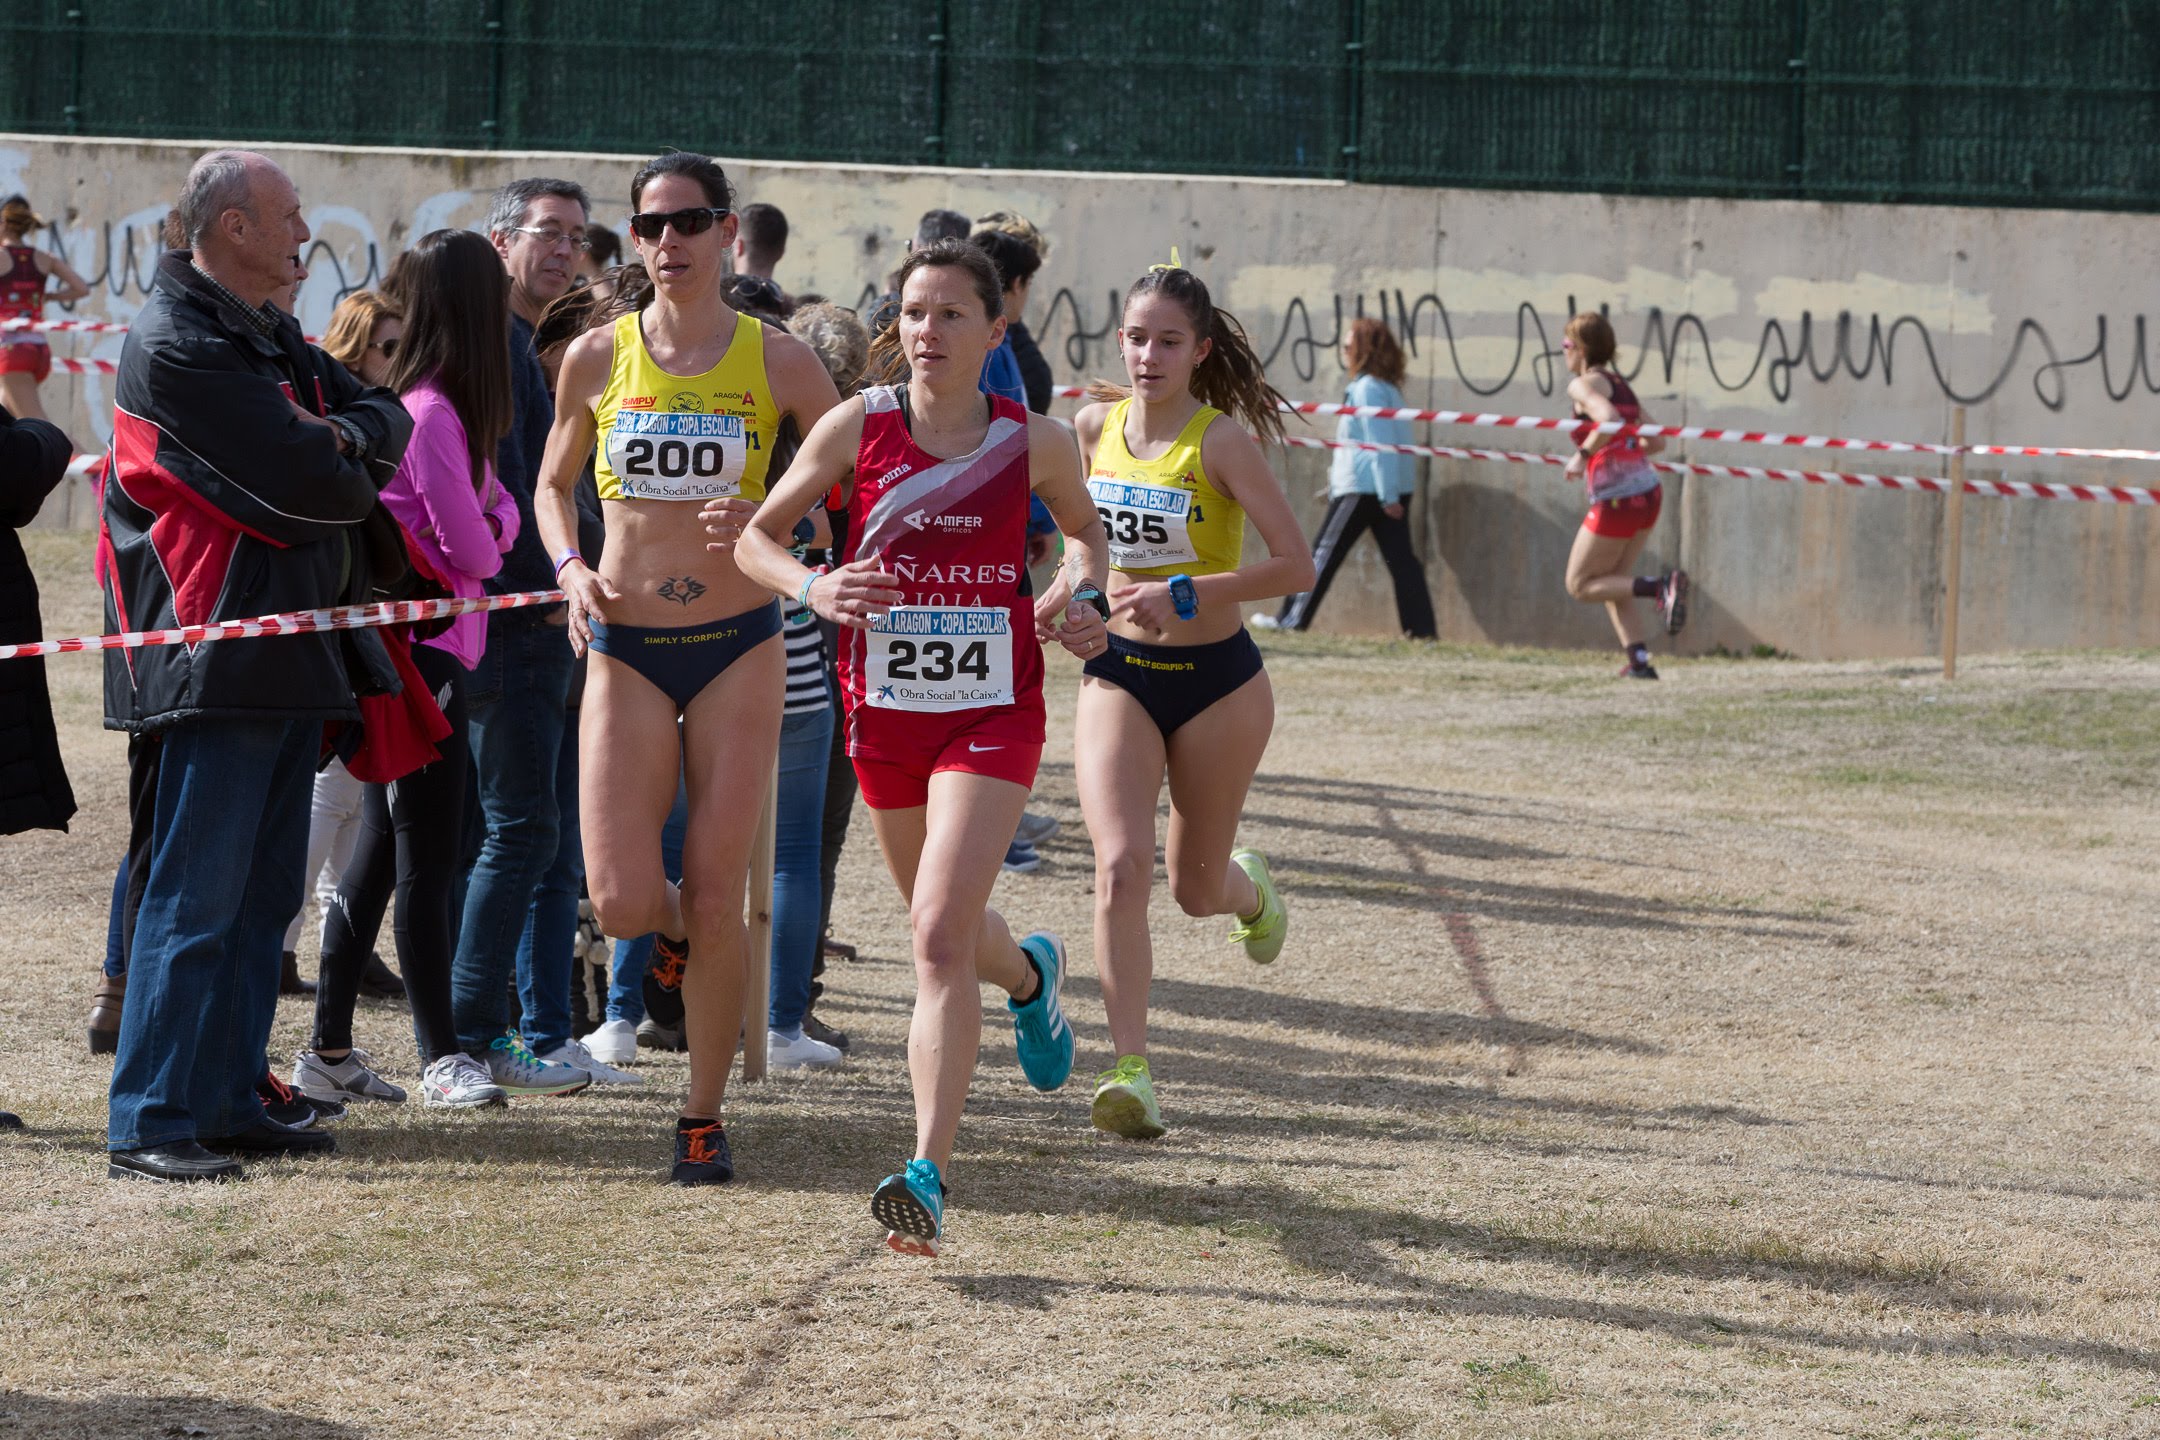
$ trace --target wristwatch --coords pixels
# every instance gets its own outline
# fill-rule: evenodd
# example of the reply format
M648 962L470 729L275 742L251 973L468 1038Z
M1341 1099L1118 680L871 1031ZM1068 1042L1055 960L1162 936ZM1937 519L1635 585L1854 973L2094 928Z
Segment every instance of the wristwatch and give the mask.
M1101 589L1091 580L1082 580L1072 591L1072 600L1090 605L1106 623L1110 617L1110 605Z
M1183 574L1170 576L1167 582L1169 593L1180 619L1191 621L1198 615L1197 591L1190 577Z

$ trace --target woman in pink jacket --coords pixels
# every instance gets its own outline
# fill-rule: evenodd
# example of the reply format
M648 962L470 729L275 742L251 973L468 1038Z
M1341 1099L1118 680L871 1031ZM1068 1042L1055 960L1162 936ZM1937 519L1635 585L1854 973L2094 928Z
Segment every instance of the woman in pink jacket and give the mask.
M465 679L486 648L485 615L460 616L448 629L413 646L411 659L451 727L434 761L388 785L369 786L362 836L326 926L313 1044L295 1064L294 1084L311 1095L341 1100L403 1101L406 1091L375 1073L365 1053L353 1048L351 1017L370 948L357 936L374 934L381 916L354 913L384 887L367 883L370 870L396 865L394 936L412 1009L427 1106L471 1107L504 1100L485 1068L460 1049L452 1017L450 974L457 933L451 897L464 848L462 829L469 762ZM425 235L408 257L405 330L385 378L414 420L413 438L382 500L405 530L414 565L459 596L479 596L518 535L519 510L490 461L512 421L507 278L492 245L475 232L442 230Z

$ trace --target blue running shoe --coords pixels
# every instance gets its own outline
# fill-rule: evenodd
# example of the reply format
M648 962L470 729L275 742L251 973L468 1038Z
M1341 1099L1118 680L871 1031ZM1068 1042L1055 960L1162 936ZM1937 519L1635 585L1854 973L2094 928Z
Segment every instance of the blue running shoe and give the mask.
M1024 1005L1006 1001L1014 1017L1014 1030L1020 1063L1030 1084L1040 1092L1054 1092L1069 1078L1074 1062L1075 1038L1059 1004L1062 980L1066 965L1065 947L1057 934L1037 931L1019 942L1024 953L1034 960L1042 980L1036 995Z
M934 1257L938 1254L945 1189L937 1164L925 1158L910 1161L903 1172L888 1177L874 1192L870 1206L873 1217L888 1229L887 1245L898 1253Z

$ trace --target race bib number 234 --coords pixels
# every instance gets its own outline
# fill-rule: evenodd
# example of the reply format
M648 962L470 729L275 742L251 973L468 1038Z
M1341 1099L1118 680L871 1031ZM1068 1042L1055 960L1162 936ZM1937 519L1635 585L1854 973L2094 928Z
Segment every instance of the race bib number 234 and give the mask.
M903 606L888 611L866 637L866 702L873 707L922 712L945 712L1013 704L1013 638L1008 610L996 607Z

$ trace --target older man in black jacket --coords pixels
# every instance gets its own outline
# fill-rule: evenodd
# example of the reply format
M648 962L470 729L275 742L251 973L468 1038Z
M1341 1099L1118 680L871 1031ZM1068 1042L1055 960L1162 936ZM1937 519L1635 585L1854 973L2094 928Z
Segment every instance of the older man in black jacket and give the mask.
M403 563L376 496L400 460L412 425L391 391L366 388L301 338L296 322L268 302L296 281L308 232L291 179L263 155L219 150L193 166L180 197L178 219L192 250L166 253L122 354L103 521L109 624L138 631L363 601L382 569ZM328 724L357 720L355 694L395 690L397 677L372 630L269 637L106 652L106 725L162 741L148 874L137 923L109 1105L109 1174L163 1180L237 1178L236 1154L294 1154L335 1148L328 1134L283 1126L265 1114L255 1092L276 1000L283 928L302 902L309 792Z

